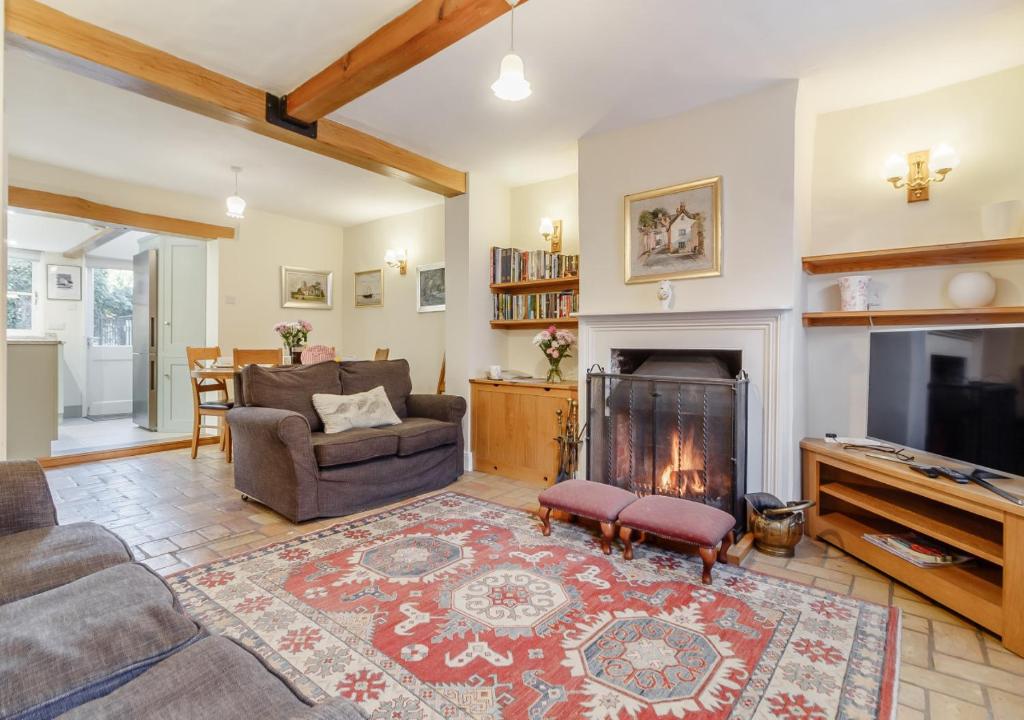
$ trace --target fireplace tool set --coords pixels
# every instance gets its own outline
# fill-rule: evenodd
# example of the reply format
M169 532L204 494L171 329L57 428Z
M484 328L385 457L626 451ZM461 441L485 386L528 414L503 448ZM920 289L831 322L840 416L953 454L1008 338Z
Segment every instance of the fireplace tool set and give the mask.
M559 447L559 466L556 483L568 479L575 479L577 474L579 453L586 427L579 427L579 403L575 400L569 400L567 413L561 409L556 411L558 430L558 435L555 439Z

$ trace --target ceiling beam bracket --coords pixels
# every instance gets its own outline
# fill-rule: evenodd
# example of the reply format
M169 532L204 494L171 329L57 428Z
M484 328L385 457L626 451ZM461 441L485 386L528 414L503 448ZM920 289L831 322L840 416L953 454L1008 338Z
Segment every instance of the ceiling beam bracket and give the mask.
M317 139L317 120L310 123L291 117L286 113L287 101L287 95L278 97L268 92L266 96L266 121L271 124L312 139Z

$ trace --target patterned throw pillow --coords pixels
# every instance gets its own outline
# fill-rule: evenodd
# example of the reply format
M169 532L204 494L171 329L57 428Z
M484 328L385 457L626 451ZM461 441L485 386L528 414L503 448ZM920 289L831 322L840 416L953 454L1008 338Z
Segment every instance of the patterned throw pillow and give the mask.
M323 394L314 394L312 400L314 407L324 423L324 433L329 434L338 433L354 428L366 428L395 425L402 423L392 407L383 386L378 386L366 392L347 395Z

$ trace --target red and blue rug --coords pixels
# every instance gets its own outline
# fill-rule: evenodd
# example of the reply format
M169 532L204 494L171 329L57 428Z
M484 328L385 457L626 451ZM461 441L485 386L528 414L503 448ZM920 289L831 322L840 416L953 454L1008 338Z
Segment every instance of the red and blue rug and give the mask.
M780 718L787 720L889 718L894 715L899 611L730 566L716 565L713 586L701 586L699 561L654 547L640 545L632 563L604 555L588 530L560 522L546 539L532 514L454 493L445 493L179 574L170 580L189 611L214 631L242 640L314 698L340 694L360 704L374 720L585 718L589 720Z

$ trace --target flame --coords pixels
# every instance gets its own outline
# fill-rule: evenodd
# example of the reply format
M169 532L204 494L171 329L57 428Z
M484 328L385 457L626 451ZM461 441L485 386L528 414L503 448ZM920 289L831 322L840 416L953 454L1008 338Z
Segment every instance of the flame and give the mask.
M671 437L671 459L662 470L659 481L659 490L667 494L673 494L684 497L690 494L701 494L705 491L704 471L701 453L697 451L694 429L688 428L681 434L674 430Z

